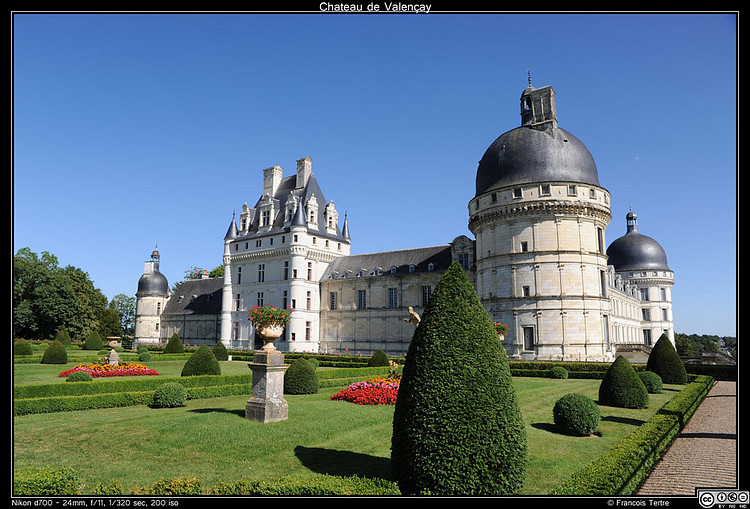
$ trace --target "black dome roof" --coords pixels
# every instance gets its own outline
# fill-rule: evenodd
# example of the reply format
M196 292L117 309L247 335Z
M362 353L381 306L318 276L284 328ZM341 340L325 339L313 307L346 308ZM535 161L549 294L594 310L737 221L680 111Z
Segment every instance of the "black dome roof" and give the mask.
M589 184L599 186L598 172L592 155L582 142L572 134L558 127L543 130L528 126L521 126L503 134L494 141L487 150L480 161L476 176L476 195L478 196L492 189L521 184L540 182L567 182Z
M652 238L638 232L637 227L636 216L632 211L627 214L628 230L626 234L612 242L607 250L608 264L614 266L616 271L663 270L671 270L668 265L666 253L660 244Z
M150 274L143 274L139 280L138 285L137 296L159 295L160 296L168 294L169 288L167 278L156 269L155 271Z

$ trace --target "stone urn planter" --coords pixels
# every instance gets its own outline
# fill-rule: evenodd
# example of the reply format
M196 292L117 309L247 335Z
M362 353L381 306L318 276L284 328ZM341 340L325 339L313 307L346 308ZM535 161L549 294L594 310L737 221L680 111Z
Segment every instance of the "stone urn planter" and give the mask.
M284 330L285 325L272 323L270 324L257 324L255 327L256 333L264 342L264 346L260 349L266 351L271 350L275 350L274 341L282 335Z

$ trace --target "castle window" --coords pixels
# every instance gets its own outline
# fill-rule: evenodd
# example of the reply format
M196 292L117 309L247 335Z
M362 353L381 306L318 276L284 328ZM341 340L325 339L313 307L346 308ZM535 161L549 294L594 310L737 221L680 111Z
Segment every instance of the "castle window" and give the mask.
M409 271L409 273L411 273L415 272L415 265L411 264L410 264L408 269Z
M240 311L241 309L241 296L240 294L236 294L235 299L235 307L234 305L235 311Z
M433 263L429 263L428 266L428 272L430 272L434 271L435 265Z
M330 292L329 295L329 306L330 310L336 310L337 304L337 293L335 292Z
M643 335L644 345L649 346L651 345L651 331L648 329L643 329Z
M568 188L568 195L573 196L577 195L576 194L576 186L574 185L569 185Z
M389 288L389 298L388 307L392 309L398 307L397 290L396 288Z
M540 186L540 196L549 196L551 193L550 188L551 187L547 184Z
M262 240L256 240L256 248L261 247L262 245Z
M261 222L261 226L269 226L270 224L270 210L263 210L262 215Z
M311 310L312 299L312 295L310 291L307 291L306 294L306 308L307 310Z
M397 271L397 267L396 266L392 266L390 270L390 274L392 275L396 274Z
M312 330L312 326L310 321L306 321L305 334L306 341L310 341L312 339L311 334Z
M497 195L496 193L492 193L491 196L491 201L492 203L496 203L497 201Z
M642 311L642 320L645 321L650 321L651 319L650 313L650 309L648 308L643 308Z
M265 280L265 264L259 264L258 269L258 282L264 282Z
M422 289L422 307L426 307L429 301L431 293L431 286L423 286Z
M591 199L595 199L595 191L592 187L589 191L589 196Z
M237 282L237 284L241 284L242 274L242 267L238 267Z
M524 350L530 351L534 351L534 327L527 326L522 328L524 345Z
M522 287L522 295L525 297L529 297L530 295L530 287L526 285Z
M665 288L660 288L660 296L662 301L667 301L666 290Z
M463 269L468 270L470 267L470 262L469 253L458 253L458 262L461 266Z
M528 242L526 241L522 241L520 244L521 252L528 252Z
M284 262L283 271L283 278L284 280L288 280L289 276L289 262L287 261Z
M643 301L649 301L649 299L648 288L641 288L640 291L640 299Z
M313 278L313 273L312 262L308 262L307 265L307 280L312 280Z
M520 188L514 188L513 191L513 198L522 198L522 189Z
M366 309L366 291L364 290L359 290L358 293L358 309L362 310Z
M264 292L258 292L257 295L257 301L256 299L257 306L262 307L264 304Z

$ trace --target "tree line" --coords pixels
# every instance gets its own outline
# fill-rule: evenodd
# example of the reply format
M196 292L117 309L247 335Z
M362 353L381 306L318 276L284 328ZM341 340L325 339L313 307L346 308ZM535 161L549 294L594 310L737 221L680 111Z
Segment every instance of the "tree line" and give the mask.
M15 338L36 339L53 339L59 330L65 328L73 339L84 340L94 331L104 338L113 336L120 337L132 335L134 326L135 298L122 294L115 295L110 302L82 269L69 265L61 268L56 256L46 251L38 254L25 247L15 253L13 263L13 333Z

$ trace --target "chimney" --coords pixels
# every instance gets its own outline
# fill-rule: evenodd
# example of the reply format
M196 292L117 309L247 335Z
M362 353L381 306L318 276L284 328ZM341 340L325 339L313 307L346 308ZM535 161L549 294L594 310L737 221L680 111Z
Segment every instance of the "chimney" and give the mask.
M299 189L306 187L307 183L312 172L311 166L312 162L311 157L306 157L301 159L297 160L297 171L296 188Z
M263 194L272 197L274 197L282 179L283 171L282 167L278 166L274 166L263 170Z

